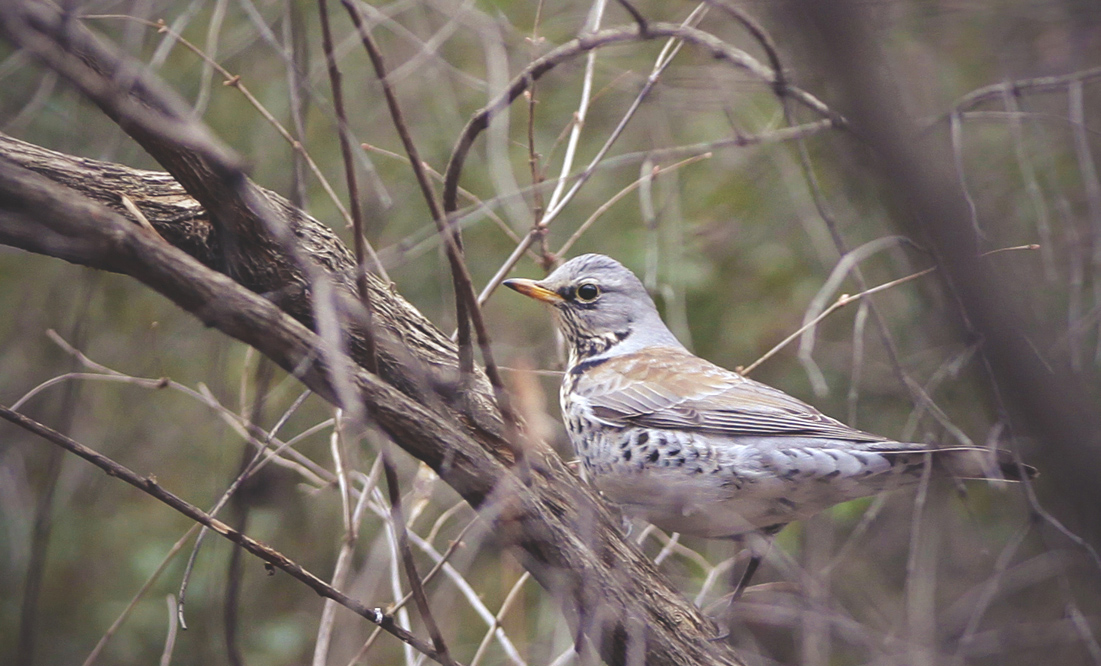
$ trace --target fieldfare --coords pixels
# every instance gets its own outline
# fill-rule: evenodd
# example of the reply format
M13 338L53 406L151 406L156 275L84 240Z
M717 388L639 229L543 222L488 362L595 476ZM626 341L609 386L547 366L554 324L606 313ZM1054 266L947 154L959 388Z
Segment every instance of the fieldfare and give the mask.
M965 447L937 448L924 444L900 442L849 427L788 394L711 363L690 353L666 327L645 287L631 271L607 256L589 253L566 262L544 280L512 279L503 283L518 292L553 306L556 323L568 344L569 358L560 393L562 416L586 478L628 515L640 517L663 529L703 537L734 537L755 531L772 534L791 521L806 518L832 505L918 482L928 461L936 471L962 478L1019 478L1022 469L1031 475L1034 469L1019 465L1007 452ZM736 589L739 595L761 559L756 553Z

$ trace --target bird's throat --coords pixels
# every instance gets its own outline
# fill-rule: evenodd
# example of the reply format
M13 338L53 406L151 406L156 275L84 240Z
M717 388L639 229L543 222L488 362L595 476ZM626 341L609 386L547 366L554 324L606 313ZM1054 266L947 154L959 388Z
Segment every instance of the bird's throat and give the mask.
M572 368L605 354L624 341L630 336L630 330L626 330L595 336L569 336L569 361L568 365Z

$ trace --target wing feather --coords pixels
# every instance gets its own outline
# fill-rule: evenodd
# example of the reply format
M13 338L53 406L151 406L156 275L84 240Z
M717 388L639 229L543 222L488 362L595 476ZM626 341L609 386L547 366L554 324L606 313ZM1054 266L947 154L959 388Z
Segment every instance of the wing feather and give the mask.
M882 437L852 428L823 414L813 407L778 390L716 366L685 351L659 348L613 358L586 374L579 382L579 393L587 399L594 416L612 425L634 425L674 430L689 429L722 436L773 436L816 437L863 442L889 441Z

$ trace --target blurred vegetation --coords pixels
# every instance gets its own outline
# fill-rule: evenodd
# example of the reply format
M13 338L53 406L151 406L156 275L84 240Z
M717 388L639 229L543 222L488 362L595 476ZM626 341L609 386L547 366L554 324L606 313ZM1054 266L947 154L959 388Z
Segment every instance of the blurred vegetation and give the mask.
M971 484L962 502L949 487L934 486L923 531L915 532L913 491L841 506L812 522L784 530L759 580L799 580L799 570L828 586L829 651L806 649L809 621L780 611L813 607L785 596L747 620L734 637L756 663L857 664L899 651L913 616L915 543L936 532L934 604L938 622L933 663L1072 664L1098 658L1099 576L1083 552L1051 529L1032 529L1014 551L1004 550L1031 518L1022 492ZM676 333L697 353L726 367L746 366L794 330L841 256L815 203L795 142L716 147L708 158L665 173L612 206L570 251L613 255L642 275ZM1075 149L1075 126L1065 90L1017 96L1018 115L996 100L962 121L961 168L990 250L1043 242L1043 249L1006 252L989 258L1046 323L1056 344L1037 352L1097 363L1099 284L1090 253L1101 238L1087 195L1097 181ZM247 416L256 398L258 358L131 280L0 247L0 402L9 405L43 382L83 368L46 334L52 330L96 362L133 377L167 377ZM294 189L293 148L196 54L132 17L165 22L237 76L281 123L291 128L287 70L282 48L292 7L303 20L309 89L302 142L341 197L346 192L315 3L290 1L190 2L98 0L79 5L87 24L145 63L186 99L200 103L202 120L250 162L255 181L290 197ZM532 58L579 34L592 7L584 2L399 0L368 11L422 157L440 173L466 120ZM957 99L987 84L1084 70L1101 62L1101 8L1075 1L978 3L927 1L867 3L887 66L911 110L941 134ZM79 664L189 526L186 519L75 458L64 457L56 483L33 650L36 664ZM239 469L243 441L208 404L175 388L148 389L127 382L70 379L42 391L22 409L48 424L69 423L69 434L202 507L212 506ZM553 252L598 208L645 173L689 156L649 161L648 151L775 132L785 121L770 87L687 46L673 60L596 173L549 229L546 245ZM447 332L455 325L449 276L424 203L403 152L369 62L339 5L332 10L352 135L370 147L357 153L370 241L384 258L396 289ZM855 335L856 304L818 326L814 356L830 391L818 395L792 344L753 373L836 416L883 435L958 444L926 413L904 432L914 407L871 320ZM1001 422L979 357L956 332L953 306L928 276L875 297L904 369L974 443L985 443ZM44 69L0 43L0 130L59 151L151 169L159 167L93 106ZM0 428L0 663L15 663L33 525L48 480L48 445L6 424ZM343 532L338 494L274 465L248 490L249 534L279 549L325 579L330 576ZM322 602L307 589L245 557L239 621L240 648L247 664L299 664L311 659ZM808 137L806 145L823 197L848 248L895 233L872 174L876 165L852 137L835 129ZM529 109L522 99L508 113L507 135L482 136L461 181L519 236L528 232L535 207L527 141ZM587 166L645 83L663 43L619 45L596 53L590 107L571 174ZM176 641L174 664L228 664L222 609L230 547L211 537L201 550L188 593L188 628ZM533 133L547 200L563 160L586 69L581 57L536 83ZM535 303L499 292L485 306L500 360L513 367L561 368L548 317ZM98 663L153 663L161 653L169 617L164 598L178 589L190 541L110 642ZM501 625L528 664L548 664L573 644L555 598L528 580ZM782 21L786 3L738 3L770 30L794 82L830 104L835 91L803 38ZM367 511L348 589L356 598L385 607L394 597L385 519ZM524 570L481 538L458 551L453 562L494 614ZM430 584L433 606L457 657L469 664L486 630L452 581ZM661 566L693 598L712 567L735 555L731 543L684 539ZM477 286L486 285L516 244L481 212L465 228L466 256ZM459 498L402 455L400 468L409 505L421 507L412 529L423 536ZM861 263L871 286L909 275L932 263L921 250L901 244ZM558 450L571 456L557 417L557 376L511 371L508 377L541 394ZM373 628L341 609L328 664L349 663ZM302 387L276 371L257 423L269 429L298 397ZM713 8L698 25L765 62L761 48L723 13ZM310 174L306 209L352 242L335 206ZM333 416L329 405L310 397L280 430L287 439ZM634 3L650 20L682 21L694 4L639 0ZM411 663L399 643L385 635L358 663ZM1084 131L1093 150L1099 125L1098 84L1084 83ZM327 427L295 447L322 466L332 467ZM432 543L442 553L474 514L463 507L445 521ZM609 2L604 26L631 22L619 4ZM512 274L541 276L541 265L525 256ZM827 574L806 563L823 554L840 558ZM975 597L999 582L1003 587L981 612ZM493 641L482 663L511 663ZM658 557L666 541L647 532L646 552ZM377 453L365 445L355 466L368 471ZM722 574L702 601L709 604L725 591ZM973 641L961 648L959 637L974 617ZM871 505L878 512L867 529L857 529ZM850 278L839 293L858 291Z

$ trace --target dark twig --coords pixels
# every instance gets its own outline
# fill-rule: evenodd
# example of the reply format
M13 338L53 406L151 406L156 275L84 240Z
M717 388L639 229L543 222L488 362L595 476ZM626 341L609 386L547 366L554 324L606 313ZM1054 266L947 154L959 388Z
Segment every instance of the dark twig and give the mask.
M640 38L646 38L648 34L648 23L644 16L640 13L638 9L633 6L629 0L616 0L631 16L638 25L639 33Z
M740 8L725 0L706 0L708 4L717 7L743 26L761 46L767 56L774 75L774 88L778 97L784 97L787 84L778 50L773 39L760 23Z
M340 0L354 23L364 47L368 54L385 97L393 123L410 161L410 165L437 229L443 238L456 292L456 314L459 333L458 338L461 371L465 376L472 372L474 363L470 334L469 301L463 294L464 283L470 283L470 278L461 257L462 241L458 231L446 224L431 182L404 118L401 107L387 78L385 64L380 50L364 21L359 9L350 0Z
M444 242L456 293L460 370L464 377L473 373L474 365L469 326L473 323L486 374L493 388L506 430L506 439L510 443L517 458L521 457L515 430L516 418L510 404L506 390L493 356L488 331L481 313L473 283L463 259L462 241L456 227L447 222L446 215L449 211L441 210L429 178L409 131L396 96L388 80L381 52L367 28L358 8L349 0L341 0L356 27L364 47L368 53L385 96L393 122L410 160L410 164L430 210L431 215Z
M545 181L540 163L540 159L535 147L535 83L533 82L526 93L528 112L527 134L529 158L529 165L532 183L531 192L533 200L533 230L539 228L546 210L542 186ZM548 270L553 260L546 243L546 234L540 236L542 243L540 250L539 262Z
M363 331L365 347L365 366L369 371L377 373L377 363L374 337L371 330L372 310L365 272L366 268L363 219L351 145L348 134L348 126L342 87L342 76L338 67L333 50L333 43L327 5L327 0L319 0L319 8L323 47L333 96L333 104L337 119L338 132L349 197L348 204L353 223L354 249L356 264L356 283L358 294L364 306L367 323Z
M725 61L748 72L765 83L775 84L775 76L772 71L744 52L733 47L711 34L695 28L670 23L650 23L645 34L641 34L638 26L617 27L582 36L558 47L530 64L514 78L506 90L488 105L474 114L465 126L453 151L446 170L443 195L444 210L449 214L457 209L458 184L465 159L478 135L487 128L492 118L505 109L535 81L559 65L591 50L620 43L665 38L676 38L708 51L713 58ZM811 94L788 84L784 93L837 124L843 124L844 120Z
M412 595L419 612L438 654L440 663L451 665L455 663L450 655L442 634L435 620L425 592L422 580L418 573L409 541L402 505L402 499L396 470L389 452L388 442L383 451L383 469L387 484L391 519L403 565L406 572Z
M39 618L38 609L53 527L53 521L57 483L60 476L64 453L53 448L47 457L45 469L42 475L42 489L35 504L29 556L20 608L17 650L14 663L29 666L35 663L34 654ZM57 414L63 432L71 429L81 391L79 382L68 385L57 407ZM78 310L70 335L78 345L85 337L85 327L89 296L99 281L95 279L82 293L77 306ZM72 370L76 370L80 361L73 360L70 364Z
M270 381L271 365L263 362L260 368L267 368L258 373L257 382L259 386L257 402L249 419L245 424L256 450L250 460L247 447L243 452L242 466L238 474L209 512L212 517L217 515L230 500L237 501L239 489L272 459L265 456L276 440L276 434L289 417L301 404L309 394L309 391L304 392L267 434L257 426L261 409L260 398L266 391L266 387ZM182 629L187 630L185 615L186 595L192 573L200 550L208 531L205 527L199 533L185 566L176 602L178 624ZM279 455L290 443L282 444L272 452L273 456ZM244 531L245 522L238 522L239 531Z
M352 377L360 399L395 443L431 467L474 508L494 508L490 530L516 554L544 587L562 592L568 620L578 622L576 612L593 614L598 607L608 609L608 622L594 626L592 641L609 664L622 665L623 617L643 618L651 628L646 641L647 658L654 663L740 664L729 648L706 642L714 627L673 589L642 553L622 541L617 525L594 494L579 485L554 452L534 441L532 455L538 462L526 483L521 483L505 462L507 454L488 431L433 410L430 399L413 399L339 354L317 355L328 343L269 301L205 266L124 218L6 160L0 159L0 243L136 277L210 326L261 351L329 403L341 404L333 384L337 376Z
M61 447L97 466L110 476L118 478L167 505L178 512L216 532L247 551L305 584L322 597L333 600L382 628L420 652L439 662L442 657L432 646L398 625L392 616L385 613L379 608L371 608L337 590L276 550L239 532L161 487L154 477L142 477L115 461L46 426L4 406L0 406L0 417Z
M531 191L534 206L533 213L533 225L539 225L546 210L542 186L545 181L540 163L540 156L536 150L535 131L536 88L534 81L529 84L526 96L528 110L527 125L527 135L530 171L532 184ZM543 40L538 33L544 1L538 0L530 41L532 48L532 57L535 58L535 51ZM544 240L540 261L549 264L549 253Z
M810 190L815 207L827 229L838 253L843 257L848 254L849 248L840 231L838 223L831 210L817 178L805 136L798 136L795 141L798 151L800 164ZM886 352L891 366L898 380L910 394L915 403L933 407L933 401L916 382L912 380L902 364L899 351L885 319L873 299L867 298L866 303L874 321L877 332ZM786 122L789 127L795 127L798 123L788 97L778 91ZM851 274L858 287L860 292L867 292L869 288L864 274L859 265L854 265ZM783 71L778 59L776 65L778 73Z
M306 135L306 117L310 107L310 92L307 78L309 49L306 40L306 32L304 12L298 3L288 2L283 20L283 50L288 53L285 65L288 89L288 107L295 136L301 145ZM299 150L292 150L292 188L289 198L297 208L307 209L308 195L306 185L307 161Z
M413 558L403 515L401 497L396 470L390 452L390 445L381 432L376 432L382 443L380 453L389 491L392 523L402 560L418 610L428 631L441 663L450 666L455 664L432 612ZM367 314L370 319L371 308L364 270L362 218L350 146L347 136L347 123L344 108L340 72L333 53L333 44L326 0L319 0L323 43L340 131L340 141L348 183L355 238L355 250L357 266L357 286ZM368 34L356 19L356 25L360 32L384 88L393 118L434 219L439 219L440 214L423 166L407 129L392 91L386 82L381 57ZM373 341L367 355L371 363L368 369L374 372L376 363ZM355 405L348 405L354 413L365 421L370 417ZM359 14L345 2L354 20ZM468 323L466 346L470 349ZM472 355L469 370L463 372L473 372ZM462 295L457 293L457 301L461 301Z
M241 549L235 548L231 551L227 570L224 596L223 619L227 658L231 666L244 666L245 662L242 655L239 638L239 612L243 573L243 561ZM237 496L231 505L232 527L243 534L247 529L250 512L249 507ZM175 625L183 627L178 621L182 614L176 606ZM247 465L248 448L243 451L246 457L242 462Z
M241 549L234 548L230 554L225 594L224 619L227 656L231 666L241 666L245 664L238 638L240 597L243 575L243 559ZM255 372L255 394L248 418L249 424L258 424L262 420L275 365L265 357L261 357ZM229 508L233 527L244 534L247 530L251 509L247 491L232 494ZM265 449L260 449L252 456L248 444L243 447L238 477L230 487L241 488L246 480L250 479ZM278 426L272 429L273 437ZM258 481L252 478L254 484ZM182 613L177 614L182 618Z

